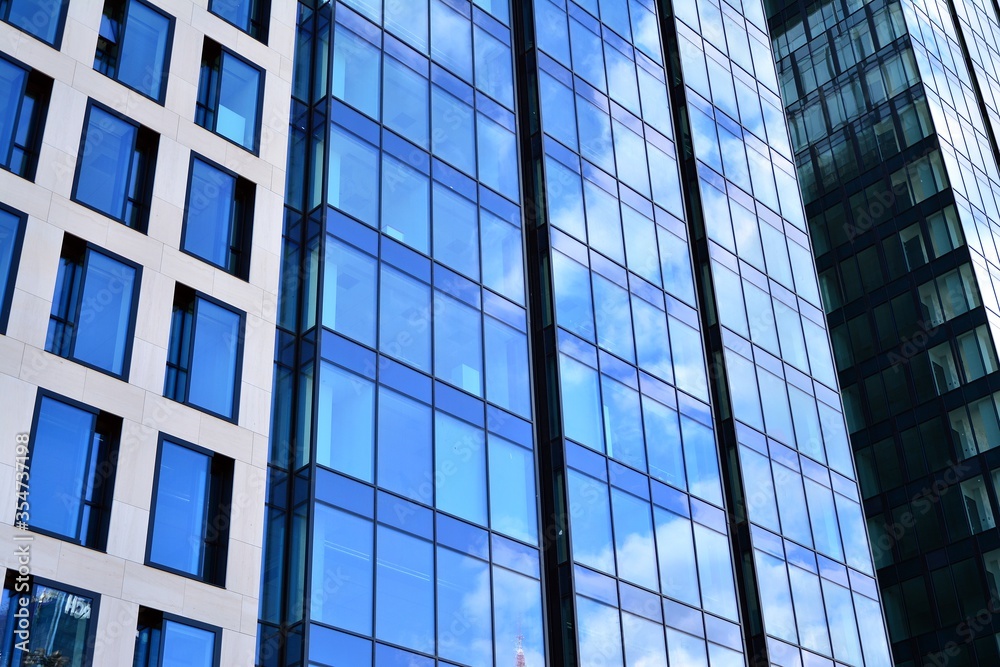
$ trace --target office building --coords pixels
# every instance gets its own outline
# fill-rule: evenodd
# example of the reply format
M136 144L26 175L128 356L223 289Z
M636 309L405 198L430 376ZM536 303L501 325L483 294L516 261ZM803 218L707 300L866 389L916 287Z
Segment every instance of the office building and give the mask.
M997 380L997 206L997 36L1000 32L995 3L952 0L903 2L769 2L769 21L835 354L896 665L993 665L999 662L996 612L1000 579L1000 532L996 528L998 475Z
M691 665L889 665L886 632L763 9L757 2L617 0L342 0L331 2L113 2L101 8L10 0L0 6L8 99L2 196L5 214L3 395L16 397L4 419L8 543L30 535L30 598L20 596L17 552L5 554L4 651L16 651L19 604L29 607L31 662L58 653L74 665ZM19 525L18 452L29 469L27 531Z

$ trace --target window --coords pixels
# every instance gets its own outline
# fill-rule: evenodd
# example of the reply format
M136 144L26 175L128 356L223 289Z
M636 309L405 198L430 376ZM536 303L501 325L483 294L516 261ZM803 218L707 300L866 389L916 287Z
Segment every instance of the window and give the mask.
M34 177L48 103L52 87L52 79L0 56L0 166L31 181Z
M91 667L96 628L99 600L96 594L33 577L21 577L11 570L7 574L0 602L0 629L3 633L0 643L4 650L3 666L52 665L65 665L69 667ZM30 636L15 635L15 629L25 622L29 624ZM28 618L14 617L27 609ZM13 661L7 661L13 653Z
M209 4L210 11L223 19L231 23L259 41L266 43L268 29L267 20L269 15L270 3L266 0L211 0Z
M173 26L173 19L139 0L106 0L102 17L94 65L95 69L144 95L162 103L166 85L169 55Z
M45 348L49 352L67 358L127 379L136 309L136 289L141 269L133 264L96 249L77 238L67 235L64 239Z
M133 667L213 667L219 664L221 644L219 640L220 628L192 621L141 606L139 610Z
M225 169L198 156L193 155L191 161L188 194L183 235L181 249L245 280L249 273L249 255L254 204L254 184Z
M0 0L0 18L44 42L58 49L61 40L63 27L68 0Z
M224 585L230 505L234 464L233 460L196 446L161 436L156 477L153 508L151 513L147 562L175 572L182 573L219 585Z
M15 281L15 268L18 262L24 233L26 216L21 213L0 204L0 333L6 332L7 321L9 316Z
M175 292L164 395L174 400L191 405L226 419L235 421L239 391L238 378L242 355L243 315L182 285L178 285Z
M206 39L204 44L195 119L197 124L255 153L258 151L263 71L241 59L211 40Z
M117 458L118 441L121 431L121 419L76 402L40 390L36 406L31 442L30 461L31 481L29 497L31 528L93 549L104 550L106 546Z
M105 214L139 231L144 231L147 219L159 135L91 102L84 125L72 198L79 203Z

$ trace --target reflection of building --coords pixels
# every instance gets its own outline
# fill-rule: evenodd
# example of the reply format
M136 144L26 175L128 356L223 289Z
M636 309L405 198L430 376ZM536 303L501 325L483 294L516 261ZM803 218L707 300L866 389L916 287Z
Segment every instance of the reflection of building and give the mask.
M896 665L1000 665L1000 625L994 615L1000 575L1000 536L995 523L1000 476L1000 423L997 416L997 305L998 169L998 20L996 3L955 0L805 3L777 0L769 3L772 35L834 348Z
M0 9L3 100L28 100L16 109L0 104L0 251L2 395L16 397L1 430L10 437L2 461L12 472L19 454L30 464L31 585L91 600L94 610L67 646L81 665L246 665L263 665L510 665L567 665L731 666L754 663L879 667L889 663L878 595L760 0L345 0L300 2L107 0L102 10L75 1L53 14L35 0L8 0ZM6 614L17 601L17 557L7 554ZM6 536L22 535L5 513Z

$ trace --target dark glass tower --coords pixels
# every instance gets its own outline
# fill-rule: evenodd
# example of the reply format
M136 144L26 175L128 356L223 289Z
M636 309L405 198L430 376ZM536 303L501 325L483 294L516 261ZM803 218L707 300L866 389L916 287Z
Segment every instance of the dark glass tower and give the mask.
M896 665L995 665L999 663L996 605L1000 581L1000 534L996 526L1000 431L997 413L997 297L998 175L997 38L1000 33L995 2L957 0L834 2L768 2L769 22L827 313Z
M260 665L732 666L744 665L884 667L889 657L877 587L762 6L758 2L598 0L343 0L300 3L293 97L259 652Z

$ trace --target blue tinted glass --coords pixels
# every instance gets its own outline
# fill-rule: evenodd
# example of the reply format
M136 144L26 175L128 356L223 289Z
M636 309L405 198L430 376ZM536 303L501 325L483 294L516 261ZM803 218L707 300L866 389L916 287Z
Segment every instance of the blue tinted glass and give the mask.
M490 434L489 442L490 511L491 529L532 544L537 544L537 514L535 498L534 456L531 451L497 436Z
M475 5L482 8L507 26L510 19L510 13L509 0L475 0Z
M602 91L606 91L606 82L603 58L603 46L600 37L592 32L576 19L570 19L570 26L571 42L574 72Z
M605 42L605 56L607 64L609 91L610 97L638 116L641 115L638 86L636 76L636 68L634 62L621 53L615 48Z
M323 310L322 317L323 326L330 328L370 346L375 346L376 259L330 237L327 241L324 274Z
M722 505L722 492L718 462L717 447L712 429L683 415L681 421L687 474L690 492L696 496L720 506Z
M538 47L568 67L571 63L570 58L570 48L566 14L562 3L553 4L550 0L540 0L534 4L536 19L536 41Z
M327 197L328 203L372 226L376 225L378 218L378 198L373 194L378 191L379 177L378 149L334 125L331 130L328 171Z
M428 29L428 0L409 0L405 2L385 2L385 27L391 31L415 48L423 53L427 53Z
M335 28L333 59L332 93L336 97L374 118L378 118L379 108L379 90L381 52L378 48L338 23Z
M804 479L805 487L816 550L839 561L844 561L844 555L832 492L810 479Z
M540 69L539 74L540 103L545 131L552 136L573 149L578 149L578 144L573 91L564 84ZM535 6L544 5L551 6L547 0L543 0Z
M480 312L436 290L434 297L434 331L435 375L477 396L482 396L482 329Z
M601 379L603 403L604 429L607 453L614 458L640 470L646 471L646 459L644 446L639 392L602 374Z
M574 560L581 563L611 574L615 572L614 556L611 547L614 543L612 535L611 510L607 484L571 469L567 473L571 524L571 540Z
M254 0L211 0L210 5L210 10L215 14L227 20L246 32L250 32L252 22L255 18L254 13L255 4Z
M601 19L606 24L627 40L631 40L630 26L627 0L600 0L599 3Z
M481 210L480 218L482 230L481 239L483 284L493 290L519 304L524 304L524 277L521 234L520 228L501 219L485 210Z
M667 667L667 660L663 626L647 619L624 612L622 616L626 663L627 667Z
M486 472L486 457L484 435L481 429L437 411L435 418L435 462L436 506L440 509L480 525L487 525Z
M601 415L601 401L598 374L596 370L565 355L560 355L560 384L565 436L600 452L604 451Z
M767 433L783 443L794 444L791 415L789 409L787 397L786 385L784 380L758 367L757 372L760 394L766 399L762 401L765 422ZM750 319L759 321L762 316L761 312L756 312L755 316Z
M475 26L475 53L476 85L478 89L486 93L502 104L509 108L513 108L513 82L512 63L510 47L506 45L482 28Z
M849 478L854 479L854 471L852 454L843 416L840 412L822 402L818 402L819 417L822 427L825 448L829 462L830 467ZM823 329L803 319L803 323L808 330L808 325L816 326L817 335L823 334Z
M770 463L766 457L746 447L740 447L739 454L746 492L745 500L750 519L776 533L780 533L780 527L774 487L771 475Z
M428 177L419 171L384 153L382 169L382 207L381 228L387 235L424 253L429 255L429 203L430 197Z
M427 79L395 59L387 57L384 61L383 105L383 118L385 125L422 147L428 148L428 141L429 85ZM408 5L411 3L389 3L393 5Z
M382 387L379 391L378 481L380 486L415 500L429 505L433 502L431 430L431 410L428 406Z
M614 522L615 542L619 576L624 579L653 590L657 589L658 582L656 556L653 534L653 527L649 502L613 487L612 489L612 502Z
M216 634L211 631L186 625L165 619L163 623L163 650L161 667L211 667L215 664L215 650Z
M170 18L137 1L131 1L128 7L124 38L119 52L117 78L127 85L153 98L160 98L163 85L170 27Z
M208 496L211 460L208 456L168 441L163 441L160 459L149 561L197 576L201 574L204 560L204 534L208 520Z
M686 489L686 479L677 412L648 397L642 396L642 407L645 429L645 439L650 475L681 489Z
M884 629L882 612L878 602L855 593L854 599L860 633L860 637L864 653L865 663L869 665L890 664L890 654Z
M235 204L236 178L196 158L192 163L189 194L186 214L183 245L185 250L223 269L228 269L230 265L231 247L233 240L233 211Z
M737 617L735 586L730 560L729 543L726 536L695 523L694 532L698 558L698 569L704 605L704 609L735 621Z
M52 2L48 0L11 0L9 7L7 20L12 24L47 43L54 44L62 22L68 2L61 0L57 2Z
M589 656L600 656L594 660L582 659L581 665L608 667L623 667L623 657L618 609L614 607L577 595L577 625L581 650Z
M634 44L657 63L661 63L662 56L658 25L655 13L647 9L642 2L635 0L629 0L631 24Z
M694 606L700 606L700 601L694 544L692 536L692 524L688 519L660 508L655 508L656 536L659 563L660 581L663 594Z
M444 0L431 0L431 55L434 60L443 65L468 82L472 82L472 70L473 56L471 23L468 18L451 9Z
M667 641L669 661L670 665L682 665L686 667L708 667L705 652L705 641L696 637L667 628Z
M795 621L785 563L777 558L758 550L754 552L765 629L768 633L794 644L798 639L796 632Z
M403 273L383 264L381 268L381 290L379 302L379 346L381 351L427 372L431 371L431 291L429 286Z
M677 319L670 316L669 321L671 343L674 350L676 383L677 387L707 402L709 397L702 338L698 331Z
M860 505L838 494L834 494L836 507L848 565L863 572L874 574L871 563L869 543L865 536L864 520L862 510Z
M42 399L34 440L32 444L30 468L32 492L29 497L31 510L30 521L32 526L74 539L82 539L80 521L87 492L85 486L96 443L92 443L96 419L94 414L46 397Z
M312 558L311 605L310 617L314 620L363 634L371 635L372 627L373 551L373 528L371 522L356 516L318 503L315 510Z
M486 391L486 398L492 402L525 417L530 417L530 384L528 368L528 348L526 335L487 316L485 323Z
M377 609L376 636L381 639L413 649L434 653L434 562L433 547L431 543L408 534L380 525L378 529L378 554L376 611Z
M476 175L476 162L475 119L472 107L435 85L432 89L432 121L433 125L432 142L432 150L437 155L470 175Z
M438 652L441 657L468 665L492 665L493 649L493 640L491 623L490 570L488 563L472 557L439 547L437 551L438 639Z
M124 215L125 200L129 185L129 175L133 152L138 131L136 127L96 107L91 107L82 154L79 164L74 199L105 213L116 219L122 219Z
M611 124L609 116L585 99L578 96L576 105L581 152L584 157L611 174L615 174L615 165L611 131Z
M829 620L834 656L837 660L854 665L862 664L862 653L851 598L851 593L848 589L833 583L825 579L821 579L827 615Z
M224 53L222 57L222 68L215 128L217 133L248 149L255 150L257 145L258 109L260 98L261 76L260 71L237 57Z
M130 327L136 269L96 252L88 252L87 269L81 300L73 356L77 359L116 374L122 374L126 349L129 345L131 334Z
M634 343L629 298L627 290L595 273L593 277L593 284L598 345L603 348L631 362L635 362Z
M672 137L672 124L670 116L670 107L664 83L640 67L638 71L638 81L644 121L660 132L668 137ZM659 30L654 28L651 36L658 40Z
M0 164L8 165L12 144L17 128L18 112L28 74L26 70L13 64L5 59L0 59Z
M806 546L813 546L801 476L797 473L784 466L772 462L772 467L782 531L784 535Z
M241 340L241 318L237 313L199 298L197 306L194 339L189 376L188 399L190 403L228 417L232 417L237 379L237 358Z
M368 17L377 24L381 23L382 13L382 0L344 0L344 4L353 8L362 14Z
M670 352L669 340L666 334L666 314L661 310L633 294L632 300L632 311L638 362L640 367L644 370L668 381L673 381L673 375Z
M13 286L14 276L14 257L20 229L21 221L19 217L0 209L0 308L2 308L9 290Z
M622 264L625 264L625 257L621 224L619 203L615 196L587 180L583 180L589 243L593 248Z
M655 285L661 285L659 259L657 249L655 225L653 221L640 214L628 206L623 206L621 210L627 261L628 268Z
M655 202L679 217L684 216L679 176L675 159L651 144L646 144L648 153L649 171L652 182L652 195Z
M826 655L830 654L831 648L826 618L823 606L817 602L822 598L819 576L791 565L788 569L800 641L804 647ZM878 632L884 636L882 618L879 612L878 620L874 625L878 628ZM887 659L885 664L889 664Z
M580 175L552 158L545 157L546 192L549 222L553 225L581 240L586 242L586 233Z
M626 184L646 197L650 196L649 174L646 157L645 143L641 137L616 120L613 124L614 128L614 149L619 178Z
M594 340L594 322L590 278L590 273L586 267L557 252L552 252L552 265L555 299L556 318L559 325L588 340Z
M373 481L373 463L375 394L374 385L371 381L327 363L322 363L320 371L316 439L316 462L369 482Z
M474 279L479 280L479 233L476 205L440 183L435 183L433 193L433 242L435 259Z
M537 580L494 566L493 573L495 641L494 640L496 665L506 665L517 664L518 638L523 652L525 665L544 665L543 621L542 617L540 584Z
M519 185L518 170L510 167L517 164L517 146L514 133L480 113L478 117L478 152L479 178L485 184L513 201L519 201Z

